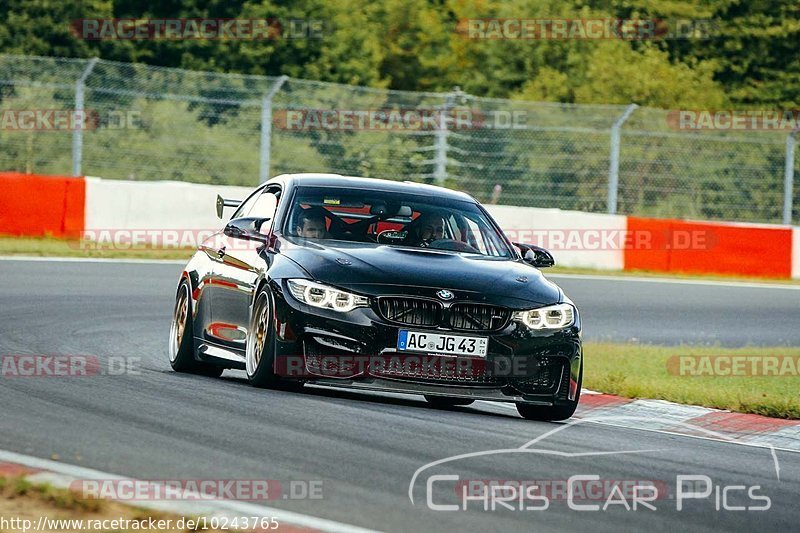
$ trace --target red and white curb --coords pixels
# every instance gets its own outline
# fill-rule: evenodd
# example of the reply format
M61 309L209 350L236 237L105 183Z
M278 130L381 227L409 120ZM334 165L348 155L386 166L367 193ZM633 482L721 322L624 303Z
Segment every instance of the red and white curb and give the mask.
M800 420L786 420L751 414L745 414L697 406L685 405L662 400L632 399L583 389L578 409L571 420L625 428L674 434L787 451L800 452ZM480 402L485 406L491 406L505 408L504 412L517 409L510 403Z
M376 533L375 530L367 529L299 513L252 503L222 499L216 500L190 501L186 500L136 501L135 506L190 517L200 516L226 518L232 521L238 517L275 518L279 524L278 532L287 532ZM9 476L23 476L28 480L35 483L47 483L55 487L67 489L87 480L106 481L110 480L127 481L132 479L121 476L8 451L0 450L0 475ZM132 502L115 500L124 505Z
M679 404L662 400L632 399L584 390L575 417L582 419L616 419L622 421L613 424L623 426L625 417L629 417L636 422L624 427L704 437L715 434L727 441L800 452L800 420L791 420L779 419L753 414L745 414L697 406Z

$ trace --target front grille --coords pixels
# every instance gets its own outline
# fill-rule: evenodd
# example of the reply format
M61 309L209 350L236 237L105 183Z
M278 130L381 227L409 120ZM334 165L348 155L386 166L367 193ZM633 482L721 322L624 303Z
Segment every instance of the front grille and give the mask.
M434 326L438 324L438 316L442 306L439 302L423 299L396 297L384 297L379 299L379 308L384 318L390 321L412 326Z
M404 356L404 357L385 355L380 357L380 364L370 366L370 372L373 376L417 380L422 380L437 383L466 383L478 385L497 385L500 381L489 373L489 366L485 360L434 356Z
M476 304L459 303L454 305L446 311L445 316L447 322L447 326L453 329L469 331L488 331L500 329L506 325L510 316L510 311L504 308L495 306Z
M506 308L482 304L462 303L455 303L448 307L437 301L428 299L407 297L380 297L378 301L379 312L386 320L404 325L430 327L438 326L454 330L477 332L487 332L499 330L506 326L511 316L511 311Z

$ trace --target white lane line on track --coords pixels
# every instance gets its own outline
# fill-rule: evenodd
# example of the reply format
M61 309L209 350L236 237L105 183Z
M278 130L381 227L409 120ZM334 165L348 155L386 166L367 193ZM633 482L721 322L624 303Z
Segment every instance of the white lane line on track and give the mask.
M544 273L546 278L578 279L602 281L615 281L622 282L626 281L650 283L700 285L741 288L775 289L794 290L800 290L800 284L784 284L764 282L727 281L695 279L647 277L621 275L617 276L609 275L557 274L550 274Z
M376 531L334 521L315 517L295 512L244 502L228 500L206 501L135 501L137 506L193 516L198 512L222 514L230 517L243 516L275 517L282 527L284 523L316 530L335 533L377 533ZM35 469L53 472L58 475L37 474L33 479L47 480L56 486L67 489L74 480L132 480L126 477L91 469L39 458L8 451L0 450L0 461L22 465Z
M142 264L160 264L164 265L169 264L184 265L188 262L188 258L185 260L154 259L120 258L100 258L78 257L50 257L28 256L0 256L0 261L38 262L64 262L87 263L119 263Z

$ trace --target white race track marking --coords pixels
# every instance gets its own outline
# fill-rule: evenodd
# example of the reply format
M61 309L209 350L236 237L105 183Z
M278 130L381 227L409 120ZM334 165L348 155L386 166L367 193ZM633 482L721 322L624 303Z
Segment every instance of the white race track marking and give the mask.
M366 529L330 520L315 517L299 513L246 502L229 500L203 501L170 501L163 500L150 502L135 501L136 505L195 517L198 512L231 517L239 516L276 518L281 526L288 524L328 532L375 533L375 530ZM37 474L31 478L49 482L67 489L71 483L78 480L131 480L128 478L91 469L39 458L8 451L0 450L0 461L22 465L35 469L44 470L52 474Z

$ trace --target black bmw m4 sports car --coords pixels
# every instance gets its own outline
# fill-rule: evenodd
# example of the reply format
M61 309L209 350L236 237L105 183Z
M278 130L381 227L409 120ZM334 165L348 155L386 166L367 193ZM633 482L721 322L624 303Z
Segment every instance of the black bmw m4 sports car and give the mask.
M321 174L296 174L274 177L242 201L218 199L217 212L221 218L225 207L237 207L223 230L204 241L187 265L178 285L169 342L169 359L175 371L217 376L226 368L244 370L253 386L296 387L304 383L422 395L436 406L466 405L478 400L514 402L523 417L536 420L563 420L573 415L579 400L583 372L579 312L559 287L544 278L539 269L555 264L551 255L540 247L511 243L485 209L468 194L423 184Z

